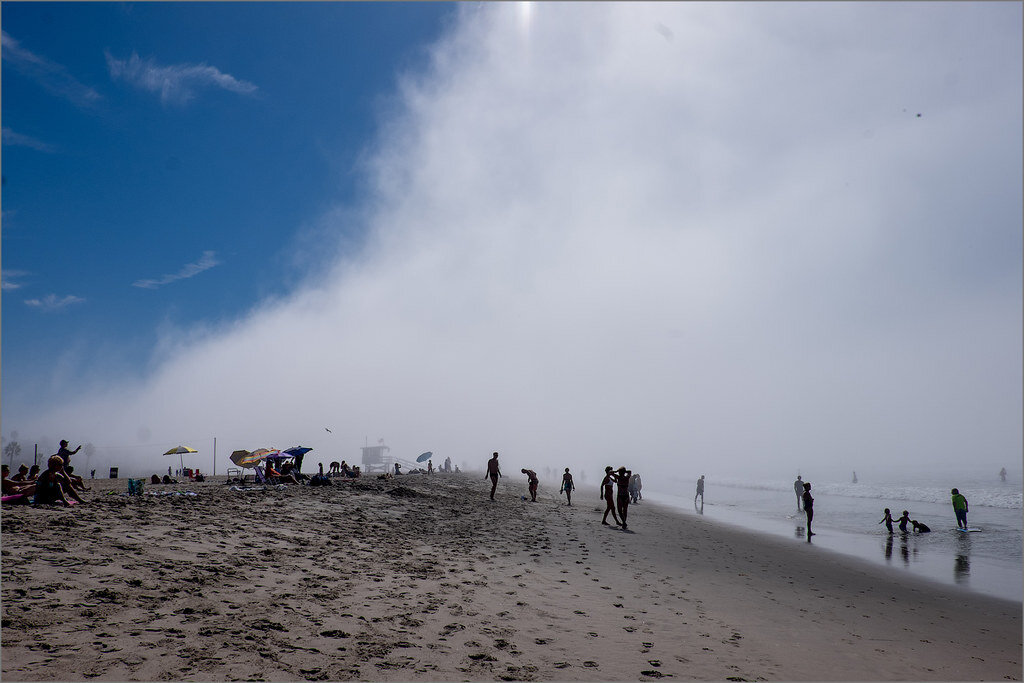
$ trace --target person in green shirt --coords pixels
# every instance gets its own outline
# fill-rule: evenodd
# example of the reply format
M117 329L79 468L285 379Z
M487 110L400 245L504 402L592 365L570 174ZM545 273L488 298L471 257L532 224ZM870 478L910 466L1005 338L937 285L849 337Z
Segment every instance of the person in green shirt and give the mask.
M952 497L951 501L957 521L958 528L967 529L968 527L967 521L968 503L965 497L960 493L956 487L951 490Z

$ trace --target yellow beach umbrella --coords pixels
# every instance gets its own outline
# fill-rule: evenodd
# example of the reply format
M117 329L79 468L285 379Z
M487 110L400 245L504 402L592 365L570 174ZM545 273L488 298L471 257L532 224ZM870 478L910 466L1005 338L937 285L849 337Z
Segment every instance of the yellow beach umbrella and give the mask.
M164 455L168 455L179 454L181 462L181 468L184 469L183 464L183 454L188 453L197 453L198 451L194 449L180 445L176 447L171 449L164 453Z

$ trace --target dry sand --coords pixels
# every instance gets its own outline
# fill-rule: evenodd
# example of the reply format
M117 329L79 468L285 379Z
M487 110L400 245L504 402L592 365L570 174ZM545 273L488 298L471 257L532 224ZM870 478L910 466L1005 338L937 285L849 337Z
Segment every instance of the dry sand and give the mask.
M522 502L526 477L502 479L497 502L490 502L482 475L409 475L390 480L364 479L333 487L234 492L219 478L199 484L146 487L146 491L193 490L199 495L123 497L126 480L97 480L86 505L70 508L4 508L2 519L2 679L7 680L593 680L614 681L662 678L713 680L1021 680L1021 605L908 578L795 541L763 537L643 503L630 507L630 532L601 525L597 491L577 491L572 508L542 484L539 503Z

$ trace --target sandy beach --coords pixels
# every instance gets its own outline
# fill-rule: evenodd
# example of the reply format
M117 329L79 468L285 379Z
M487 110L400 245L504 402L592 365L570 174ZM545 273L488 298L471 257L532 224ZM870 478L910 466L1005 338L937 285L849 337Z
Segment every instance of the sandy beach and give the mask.
M2 517L2 674L3 680L644 680L662 678L716 680L1021 680L1021 604L909 578L807 544L766 537L643 503L630 507L630 531L602 525L597 489L577 491L572 508L545 483L536 504L522 501L526 477L503 478L492 503L482 473L351 480L329 488L288 486L283 490L232 491L221 476L191 485L146 486L146 492L191 491L198 495L121 496L127 480L95 480L84 505L68 509L5 506Z

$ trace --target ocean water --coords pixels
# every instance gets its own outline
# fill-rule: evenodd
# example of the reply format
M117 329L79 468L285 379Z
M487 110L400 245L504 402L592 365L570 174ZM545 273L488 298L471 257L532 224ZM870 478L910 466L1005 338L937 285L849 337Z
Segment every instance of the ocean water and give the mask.
M948 482L930 481L871 483L811 482L815 503L812 544L826 550L847 554L950 586L1021 602L1024 589L1022 562L1024 519L1021 482L1004 482L959 480L954 484L969 501L968 523L983 530L972 534L956 531ZM677 495L644 489L644 499L668 505L690 514L702 514L707 518L786 538L795 543L807 543L804 514L797 511L793 481L752 481L708 478L705 483L705 501L702 509L693 503L694 484L689 487L690 494ZM896 520L907 509L911 518L927 524L933 531L923 534L894 532L891 536L880 521L887 506Z

